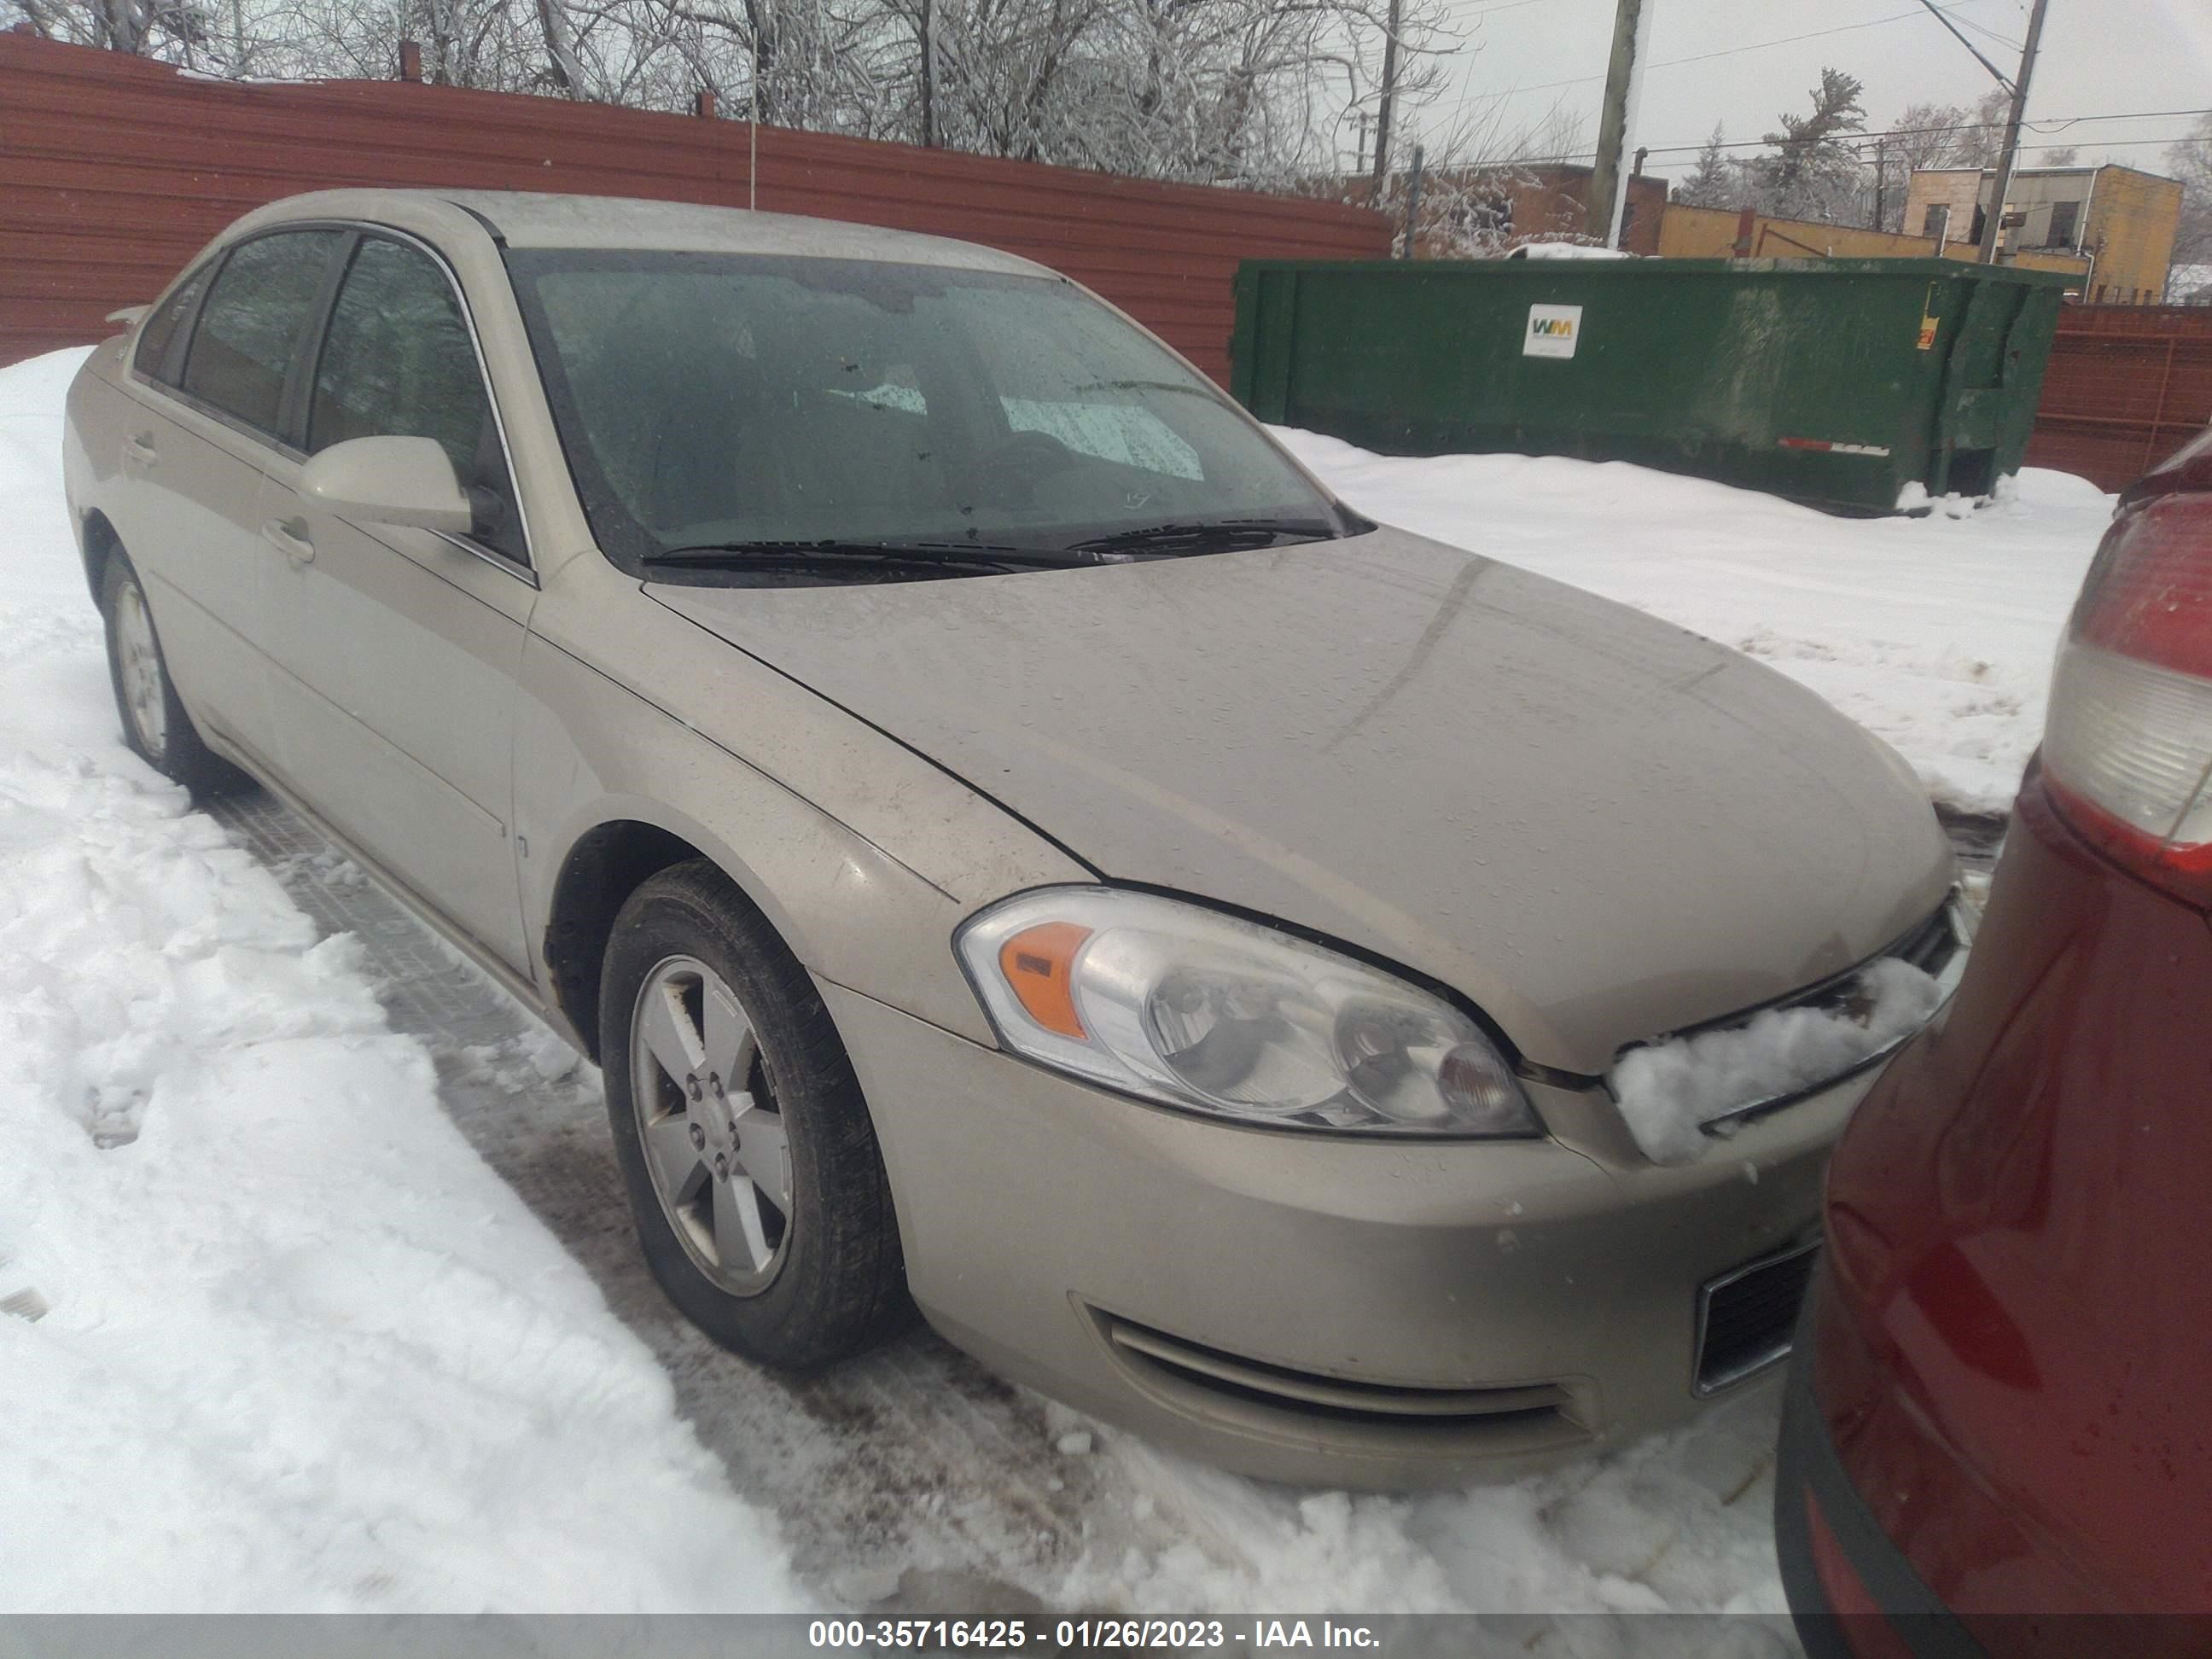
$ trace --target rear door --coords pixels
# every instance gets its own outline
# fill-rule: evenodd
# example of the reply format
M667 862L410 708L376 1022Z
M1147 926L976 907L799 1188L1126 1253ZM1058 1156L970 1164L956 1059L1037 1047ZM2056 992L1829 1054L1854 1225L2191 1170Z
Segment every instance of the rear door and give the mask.
M341 234L313 228L269 234L237 243L179 284L142 331L129 376L133 397L123 431L123 480L111 513L125 550L142 575L171 674L195 719L259 758L271 747L259 586L259 498L267 467L282 458L288 386Z
M308 359L299 414L300 449L271 465L259 512L267 526L261 574L280 716L277 763L284 776L333 825L503 962L527 972L511 835L512 710L525 629L538 591L502 438L464 300L444 262L427 246L392 232L359 232L351 240L319 343ZM477 525L467 537L345 520L299 495L303 459L345 440L379 435L428 436L442 444L477 507Z

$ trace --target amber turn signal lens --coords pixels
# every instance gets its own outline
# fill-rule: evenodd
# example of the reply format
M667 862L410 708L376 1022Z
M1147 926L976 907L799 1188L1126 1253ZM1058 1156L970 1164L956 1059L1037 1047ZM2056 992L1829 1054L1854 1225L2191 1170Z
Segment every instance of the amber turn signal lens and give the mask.
M1071 922L1048 922L1032 927L1008 939L1000 948L998 963L1003 977L1030 1018L1045 1029L1080 1041L1088 1037L1073 999L1072 966L1077 951L1091 935L1091 930Z

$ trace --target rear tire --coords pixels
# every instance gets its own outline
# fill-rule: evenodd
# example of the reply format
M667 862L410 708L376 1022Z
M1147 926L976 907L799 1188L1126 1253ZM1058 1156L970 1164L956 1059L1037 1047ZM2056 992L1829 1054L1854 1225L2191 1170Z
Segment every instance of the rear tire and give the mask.
M184 708L169 676L143 584L126 555L118 547L109 553L103 570L100 602L112 685L125 744L147 763L200 799L234 791L251 781L206 747Z
M615 1142L646 1260L672 1304L715 1341L766 1364L804 1373L865 1350L913 1318L895 1213L872 1121L848 1056L810 976L754 908L712 864L697 860L649 878L621 908L605 953L599 1012L605 1091Z

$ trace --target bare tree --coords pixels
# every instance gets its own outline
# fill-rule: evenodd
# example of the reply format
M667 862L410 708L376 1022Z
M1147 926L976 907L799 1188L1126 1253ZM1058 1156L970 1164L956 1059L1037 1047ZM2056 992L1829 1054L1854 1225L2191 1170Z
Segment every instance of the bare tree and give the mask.
M725 113L798 128L915 142L922 137L921 0L0 0L40 33L239 76L387 77L401 37L422 43L425 76L440 84L520 91L655 108L680 108L701 88L714 90ZM1343 109L1373 106L1389 0L933 0L934 136L950 148L1154 177L1286 186L1331 167L1330 127ZM1415 109L1439 84L1439 57L1454 47L1443 0L1401 0L1400 109Z
M2185 186L2181 213L2172 258L2175 269L2189 268L2191 274L2182 280L2192 285L2192 302L2212 303L2212 284L2196 273L2212 264L2212 116L2201 117L2188 137L2167 149L2165 157L2167 169Z
M1426 138L1415 241L1422 258L1497 258L1523 241L1540 240L1595 243L1581 228L1583 206L1578 188L1563 187L1554 167L1586 162L1590 155L1587 118L1556 106L1535 121L1510 125L1494 104L1483 114L1459 117L1445 132ZM1392 170L1378 198L1365 176L1346 181L1338 192L1341 198L1379 207L1400 227L1393 248L1402 252L1409 174L1403 167Z

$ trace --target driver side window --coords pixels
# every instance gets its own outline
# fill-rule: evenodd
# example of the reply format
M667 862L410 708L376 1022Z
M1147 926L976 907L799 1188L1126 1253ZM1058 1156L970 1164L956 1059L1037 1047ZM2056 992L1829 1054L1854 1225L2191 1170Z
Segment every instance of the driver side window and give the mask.
M306 448L311 455L337 443L365 436L427 436L444 447L477 512L473 538L520 563L527 562L511 479L465 317L449 277L434 260L416 248L380 237L368 237L356 250L333 308L317 368L310 403Z

